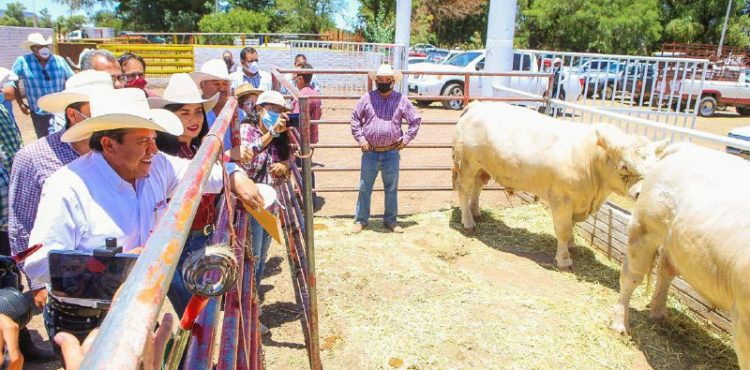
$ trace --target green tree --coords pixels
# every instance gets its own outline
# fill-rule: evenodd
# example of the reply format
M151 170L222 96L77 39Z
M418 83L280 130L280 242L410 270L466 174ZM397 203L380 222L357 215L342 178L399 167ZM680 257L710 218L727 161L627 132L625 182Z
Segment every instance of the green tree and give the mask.
M69 11L69 16L72 16L73 12L82 9L87 10L92 8L97 2L97 0L54 0L61 4L66 5ZM110 2L106 0L102 2Z
M269 32L269 27L270 19L268 14L236 8L226 13L214 13L206 15L198 22L198 26L201 32L230 33L258 33ZM210 36L210 42L230 43L234 37L231 36Z
M334 27L334 22L332 17L336 10L344 5L341 0L277 0L274 9L269 9L269 13L273 15L273 20L270 28L275 32L317 33Z
M268 9L274 4L274 0L230 0L228 1L230 8L238 8L260 12Z
M115 12L119 18L123 20L123 29L138 31L163 32L186 32L198 30L198 21L206 14L210 13L214 2L203 0L120 0Z
M50 28L54 27L53 26L53 21L51 16L47 8L43 8L39 13L39 27Z
M1 19L0 17L0 25L15 26L28 26L32 23L28 21L24 15L25 8L23 4L19 2L14 2L12 3L8 3L5 13Z
M114 28L115 34L119 34L122 29L122 20L117 18L115 14L110 11L102 10L97 12L91 17L90 21L97 27L105 27Z
M371 42L390 43L394 41L395 35L395 8L396 2L387 0L360 0L360 7L359 24L358 28L363 32L366 40Z

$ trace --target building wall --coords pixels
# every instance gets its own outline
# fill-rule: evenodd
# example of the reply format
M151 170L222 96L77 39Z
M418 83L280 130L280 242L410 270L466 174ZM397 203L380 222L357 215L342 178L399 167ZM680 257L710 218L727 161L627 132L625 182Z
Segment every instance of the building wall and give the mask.
M0 67L4 67L10 69L17 58L19 56L29 53L30 50L22 48L22 44L27 38L29 34L37 32L42 34L45 38L53 36L53 30L49 28L21 27L0 26Z

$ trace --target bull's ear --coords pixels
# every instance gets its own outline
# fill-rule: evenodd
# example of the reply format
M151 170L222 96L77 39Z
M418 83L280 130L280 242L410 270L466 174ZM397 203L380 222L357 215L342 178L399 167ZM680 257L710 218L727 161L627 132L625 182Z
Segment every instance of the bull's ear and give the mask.
M603 147L601 148L607 149L611 148L615 144L613 141L613 128L609 126L605 125L598 125L596 128L597 141L597 145Z
M662 140L651 143L654 148L656 157L658 158L661 157L664 152L669 145L670 144L670 140Z

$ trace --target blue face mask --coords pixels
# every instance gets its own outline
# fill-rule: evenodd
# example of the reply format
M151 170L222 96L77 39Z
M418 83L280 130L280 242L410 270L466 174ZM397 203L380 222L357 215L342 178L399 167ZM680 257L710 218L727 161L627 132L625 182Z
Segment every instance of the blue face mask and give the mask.
M263 125L265 126L268 131L271 131L278 120L280 114L276 112L269 111L267 110L263 116L261 120Z

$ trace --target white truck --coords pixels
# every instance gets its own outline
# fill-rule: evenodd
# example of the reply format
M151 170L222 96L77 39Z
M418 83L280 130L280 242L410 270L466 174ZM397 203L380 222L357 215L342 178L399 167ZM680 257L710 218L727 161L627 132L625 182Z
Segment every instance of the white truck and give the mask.
M698 114L705 117L710 117L714 115L715 111L719 108L734 106L737 112L743 116L750 116L750 70L745 69L738 71L726 71L719 75L719 73L710 71L706 73L705 80L701 89L700 79L686 79L681 81L680 92L683 97L687 97L688 95L699 96Z
M410 93L420 96L464 96L464 75L410 74L408 81L408 88ZM485 61L485 50L471 50L451 56L441 64L423 63L409 64L409 71L422 72L462 72L483 71ZM548 86L548 79L544 77L510 77L509 82L510 88L542 96L546 93ZM539 60L536 54L528 51L514 51L513 70L535 73L539 71ZM561 84L565 90L565 98L568 102L577 100L581 92L580 80L570 77L564 71ZM469 77L469 97L481 97L482 83L488 83L492 79L473 76ZM442 101L443 106L450 109L459 110L463 108L463 100L454 100ZM433 102L419 99L416 103L421 106L427 106Z
M115 33L113 28L107 27L84 27L81 29L75 30L69 33L66 37L68 41L73 41L92 38L97 39L109 39L115 37Z

